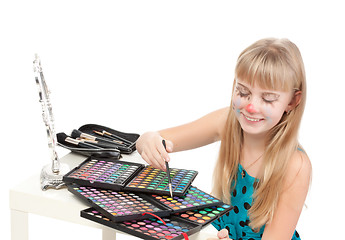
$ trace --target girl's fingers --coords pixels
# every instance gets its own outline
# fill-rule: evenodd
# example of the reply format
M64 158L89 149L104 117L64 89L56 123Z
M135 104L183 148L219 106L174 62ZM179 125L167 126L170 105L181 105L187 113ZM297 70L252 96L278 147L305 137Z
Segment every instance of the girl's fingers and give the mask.
M228 235L229 233L227 229L223 229L221 230L217 233L217 237L220 239L230 239Z
M165 170L165 161L161 153L157 150L153 152L153 156L152 157L156 163L156 167L162 170ZM164 152L164 147L163 150Z
M167 142L171 142L165 140L166 148L164 148L164 146L162 142L158 144L157 149L157 150L159 153L164 164L165 166L165 161L169 162L170 160L170 159L167 148L168 148L168 143L169 145L172 144ZM171 148L170 146L169 148Z
M166 151L169 153L173 152L173 142L169 140L166 140Z

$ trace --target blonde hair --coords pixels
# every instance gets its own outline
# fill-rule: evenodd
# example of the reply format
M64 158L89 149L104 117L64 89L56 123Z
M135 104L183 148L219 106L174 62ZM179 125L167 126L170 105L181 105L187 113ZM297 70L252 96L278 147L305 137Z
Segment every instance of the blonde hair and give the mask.
M244 50L239 56L235 70L235 79L233 89L237 78L251 85L256 85L264 89L270 89L282 91L286 91L301 90L301 100L298 106L293 109L290 113L284 113L278 124L271 129L268 134L265 151L263 155L262 176L254 192L252 205L248 212L250 219L250 227L257 229L269 222L272 218L278 202L279 195L282 191L283 180L286 172L288 161L292 156L299 146L298 139L298 131L304 110L306 98L306 81L303 61L300 52L295 44L286 39L270 39L259 40ZM235 111L231 106L223 133L219 155L215 168L213 178L213 194L220 198L225 202L230 203L230 193L235 189L238 169L243 141L243 133L240 125L235 115Z

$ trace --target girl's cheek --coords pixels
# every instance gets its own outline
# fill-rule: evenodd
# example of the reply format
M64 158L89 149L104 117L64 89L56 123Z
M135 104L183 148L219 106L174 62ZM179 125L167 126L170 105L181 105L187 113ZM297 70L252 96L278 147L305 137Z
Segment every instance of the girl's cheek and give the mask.
M235 111L238 116L240 113L241 106L242 102L240 97L238 97L234 96L233 101L233 108Z
M268 106L265 106L264 109L264 115L266 119L269 123L272 122L272 108Z

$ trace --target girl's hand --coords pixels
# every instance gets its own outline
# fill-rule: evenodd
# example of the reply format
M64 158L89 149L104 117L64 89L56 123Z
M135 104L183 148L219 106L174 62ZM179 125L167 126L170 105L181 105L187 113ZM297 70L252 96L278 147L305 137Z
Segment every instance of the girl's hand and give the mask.
M158 168L165 171L166 169L165 165L165 161L169 162L170 160L168 153L169 151L169 153L173 151L173 144L170 140L165 140L166 144L166 150L164 147L162 143L163 138L162 138L158 132L148 132L141 135L136 142L136 148L139 153L144 160L149 164L156 168Z
M227 229L223 229L221 230L217 233L217 237L219 238L210 238L206 240L216 240L220 239L227 240L233 240L229 238L229 234Z

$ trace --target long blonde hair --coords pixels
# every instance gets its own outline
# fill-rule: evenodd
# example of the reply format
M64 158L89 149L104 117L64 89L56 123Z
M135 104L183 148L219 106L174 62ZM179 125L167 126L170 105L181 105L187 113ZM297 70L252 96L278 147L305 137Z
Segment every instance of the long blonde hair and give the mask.
M298 139L298 132L305 105L306 97L306 81L303 61L300 52L295 44L286 39L270 39L259 40L244 50L240 55L237 62L235 73L234 89L236 77L251 85L255 84L264 89L271 89L281 91L301 90L301 100L298 106L293 109L290 113L284 113L279 123L269 131L263 158L262 176L254 192L252 205L249 210L250 226L254 229L260 228L272 219L283 185L283 180L286 172L288 161L292 156L299 146ZM224 202L231 203L230 193L235 188L238 168L243 141L243 132L232 108L232 101L226 124L223 133L219 155L215 168L213 178L213 194L222 199Z

